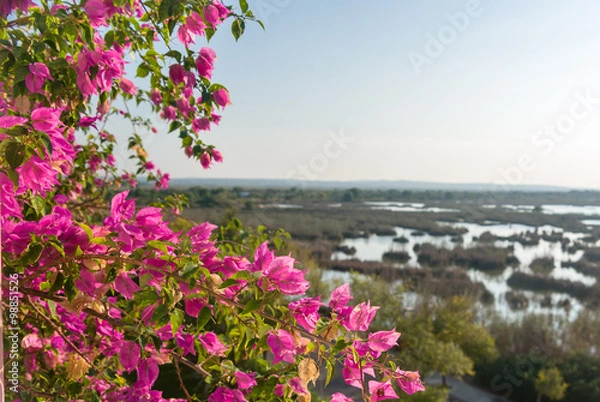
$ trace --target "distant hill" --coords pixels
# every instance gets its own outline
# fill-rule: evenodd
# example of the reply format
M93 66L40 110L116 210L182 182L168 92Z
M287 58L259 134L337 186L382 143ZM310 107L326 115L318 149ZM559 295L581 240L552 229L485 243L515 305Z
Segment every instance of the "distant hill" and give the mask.
M575 189L566 187L541 185L529 185L495 186L491 184L475 183L447 183L412 181L401 180L393 181L376 180L372 181L309 181L278 179L244 179L222 178L175 178L170 181L171 186L187 187L191 186L216 187L273 188L292 188L290 187L317 189L345 189L352 188L389 190L387 189L406 190L472 191L476 192L497 191L540 192L567 192Z

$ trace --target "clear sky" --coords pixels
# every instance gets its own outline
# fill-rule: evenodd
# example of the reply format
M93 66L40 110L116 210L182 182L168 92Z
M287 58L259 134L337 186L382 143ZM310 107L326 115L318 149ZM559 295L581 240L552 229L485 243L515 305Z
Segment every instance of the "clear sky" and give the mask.
M595 0L561 1L440 0L420 1L396 0L363 1L347 0L248 0L251 7L265 21L266 31L252 25L237 44L228 32L219 32L210 44L218 54L214 80L229 87L233 104L224 111L221 125L206 135L206 139L223 152L225 162L206 171L181 155L176 134L152 136L148 146L151 158L174 177L249 178L293 178L317 180L419 180L423 181L561 185L600 189L600 2ZM158 123L159 130L166 132L166 124Z

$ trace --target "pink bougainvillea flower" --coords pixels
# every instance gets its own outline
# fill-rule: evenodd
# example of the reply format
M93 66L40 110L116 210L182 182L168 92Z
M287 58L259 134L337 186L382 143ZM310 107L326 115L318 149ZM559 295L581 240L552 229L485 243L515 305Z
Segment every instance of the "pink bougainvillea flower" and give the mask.
M214 68L214 62L216 59L216 53L211 48L205 47L200 50L198 58L196 60L196 65L199 75L202 77L210 79Z
M11 128L17 125L22 125L26 123L27 119L23 117L6 115L4 116L0 116L0 128Z
M273 365L281 361L293 364L295 361L294 356L296 353L296 345L293 336L285 330L281 329L269 334L267 338L267 343L274 355Z
M194 343L195 337L191 334L183 334L179 332L175 335L175 339L178 346L182 348L185 354L189 354L196 355L195 342Z
M224 160L223 159L222 155L219 150L214 149L212 151L212 156L214 161L220 163Z
M51 131L59 128L62 124L60 120L61 113L60 109L45 107L38 107L32 111L31 118L33 126L36 130L41 131L47 133Z
M320 304L320 296L313 298L305 298L289 303L288 307L298 324L310 332L313 332L320 317L319 312Z
M124 221L129 221L133 217L135 210L135 200L126 200L130 190L127 190L122 192L115 195L111 201L111 205L110 214L104 221L104 225L110 226L114 226Z
M228 348L222 343L215 333L211 332L208 332L203 335L199 335L198 337L201 343L208 353L218 356L224 356Z
M262 272L267 269L270 265L274 257L274 253L268 249L268 242L265 241L257 248L254 254L254 261L249 269L253 272Z
M425 391L425 388L422 383L420 377L419 372L405 371L401 370L398 368L395 373L397 374L395 377L398 385L404 392L410 395L420 391Z
M31 189L34 193L43 195L52 190L53 186L58 184L57 173L52 167L48 161L40 158L39 156L35 155L28 160L21 166L16 169L19 174L19 181L18 194L22 194Z
M343 366L342 372L342 376L345 382L349 385L358 388L362 389L365 375L375 376L375 374L371 364L367 362L362 362L360 364L354 360L354 356L351 354L347 354Z
M183 82L184 82L184 75L185 71L183 67L179 64L174 64L169 67L169 77L174 84L177 85Z
M79 274L79 278L76 279L74 283L77 289L88 295L93 296L95 295L96 290L102 286L102 283L99 283L96 278L91 272L86 269L82 269Z
M184 301L186 314L192 317L196 317L197 318L199 313L206 304L206 302L200 299L196 298L194 299L187 299Z
M44 84L46 79L53 81L48 68L45 64L40 62L36 62L29 65L29 70L31 72L27 75L25 80L26 86L31 93L35 93L39 92L42 88Z
M349 316L341 321L342 325L348 330L365 331L367 330L375 316L376 312L379 310L379 307L370 305L370 301L359 303L350 313Z
M0 2L0 17L7 17L11 12L17 8L26 13L29 7L35 6L34 2L30 0L4 0Z
M200 119L194 119L192 122L192 129L197 133L200 131L206 131L210 130L210 122L208 118L204 117Z
M236 382L238 386L239 389L245 390L249 390L256 386L257 384L254 373L247 374L240 371L236 371L235 374Z
M232 13L231 12L220 0L213 0L212 4L216 7L217 7L219 13L219 17L223 20Z
M161 114L161 117L168 120L174 120L177 116L176 109L172 106L168 106L164 108Z
M221 88L212 93L216 103L223 108L232 103L230 101L229 92L225 89Z
M128 372L130 372L136 368L137 368L139 362L141 349L139 344L137 342L125 341L122 346L119 352L119 360L124 369Z
M200 161L202 166L204 169L208 169L210 167L211 161L211 157L209 153L208 152L204 152L200 157Z
M0 172L0 208L1 216L5 217L9 216L21 218L22 214L21 208L15 196L16 196L14 183L8 177L4 172Z
M338 392L331 395L331 397L330 402L354 402L354 401L343 394Z
M208 399L208 402L247 402L243 394L240 390L227 388L220 386L215 391Z
M185 47L189 47L190 44L195 42L194 34L190 31L186 23L182 24L181 24L177 32L177 35L179 40Z
M332 291L330 298L329 307L334 311L341 307L345 306L352 298L350 291L349 283L345 283Z
M377 358L384 352L397 345L397 341L401 334L394 329L389 331L380 331L373 333L369 333L367 344L369 349L375 358Z
M145 387L151 388L154 383L158 377L159 371L158 364L152 359L143 359L139 364L137 368L137 374L138 376L137 381L137 385Z
M123 274L118 275L114 283L115 290L121 294L127 299L132 299L134 293L140 290L140 287L125 273L121 273Z
M84 9L90 21L90 23L94 28L106 25L106 18L109 8L104 4L102 0L88 0L85 5Z
M212 5L209 5L203 9L203 14L206 21L210 24L214 26L216 26L220 20L219 12L218 8L211 4Z
M156 88L153 88L150 92L150 98L152 102L156 105L158 105L162 100L162 94L160 90Z
M306 271L299 270L293 267L295 262L294 258L288 257L275 257L272 261L268 268L263 271L270 284L269 291L278 289L281 293L289 295L298 295L305 294L310 286L309 282L305 278Z
M90 75L86 72L79 72L76 79L76 83L79 89L86 99L90 96L98 93L97 86L93 84Z
M133 82L125 78L121 78L120 83L119 81L119 86L124 92L129 94L133 96L137 94L137 88Z
M21 342L21 346L26 350L29 352L40 350L42 350L44 346L40 337L39 337L37 333L32 333L24 336Z
M398 395L394 391L390 380L383 382L373 381L369 381L369 391L371 395L369 401L374 402L391 399L399 399Z
M78 125L81 127L93 127L97 129L95 122L101 117L99 116L94 116L96 117L90 116L84 116L79 120Z
M297 394L309 394L309 392L299 377L295 377L291 379L290 379L288 383L293 392Z
M164 188L164 189L168 188L169 185L170 175L171 174L167 173L162 174L159 169L158 174L160 178L156 186L158 187L156 188Z
M186 23L188 30L194 34L202 36L206 27L206 26L202 18L198 13L194 11L186 18Z

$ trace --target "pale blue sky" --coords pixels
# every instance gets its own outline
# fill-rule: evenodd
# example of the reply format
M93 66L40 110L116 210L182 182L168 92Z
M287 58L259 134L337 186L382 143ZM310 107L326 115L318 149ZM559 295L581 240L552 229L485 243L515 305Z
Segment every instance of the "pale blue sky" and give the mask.
M224 153L225 162L206 171L181 156L175 136L163 134L152 138L148 146L151 158L175 177L302 178L325 180L386 179L492 183L545 184L600 188L600 2L594 0L562 1L506 1L482 0L478 2L460 1L249 0L250 5L265 21L266 31L252 25L237 44L228 32L219 32L211 43L218 56L214 79L229 88L233 104L224 111L222 123L205 137ZM430 58L419 74L410 62L410 54ZM436 54L426 49L427 40L441 36L443 49ZM448 16L468 15L459 30L452 26ZM351 138L341 147L330 141L332 133ZM544 126L560 127L554 134Z

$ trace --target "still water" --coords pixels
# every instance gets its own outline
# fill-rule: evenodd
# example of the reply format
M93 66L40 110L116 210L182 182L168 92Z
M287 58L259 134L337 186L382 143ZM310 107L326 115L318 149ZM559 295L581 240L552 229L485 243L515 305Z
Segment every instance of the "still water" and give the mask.
M494 296L494 307L501 315L516 319L527 313L545 313L573 317L584 307L577 299L565 294L551 293L551 306L541 306L545 295L541 293L521 291L529 300L528 306L518 311L511 310L505 296L512 290L506 281L515 270L527 273L532 273L530 266L532 261L541 257L552 257L555 265L549 275L553 278L580 282L590 287L596 283L596 278L581 274L571 267L570 263L579 260L583 254L582 249L570 254L562 245L560 241L550 241L541 239L537 245L524 245L514 240L498 240L493 243L497 248L513 247L515 256L520 260L519 266L506 268L501 272L492 274L472 269L467 270L471 280L482 283ZM382 261L382 255L389 251L406 251L411 259L405 264L397 264L400 270L402 266L420 267L414 250L415 245L428 243L440 247L451 249L458 245L451 236L432 236L412 229L397 227L395 236L381 236L373 235L368 238L346 239L341 244L356 249L356 253L352 257L340 252L334 252L331 259L340 260L356 258L362 261ZM520 224L507 224L491 222L484 224L461 222L455 223L439 222L439 224L463 228L468 231L462 235L462 246L466 248L479 245L478 239L485 231L500 237L506 237L531 233L544 234L561 233L563 238L568 240L568 245L572 245L587 235L583 233L565 232L562 228L546 225L537 228ZM570 301L567 309L558 306L559 302ZM405 243L394 242L393 238L405 237Z

